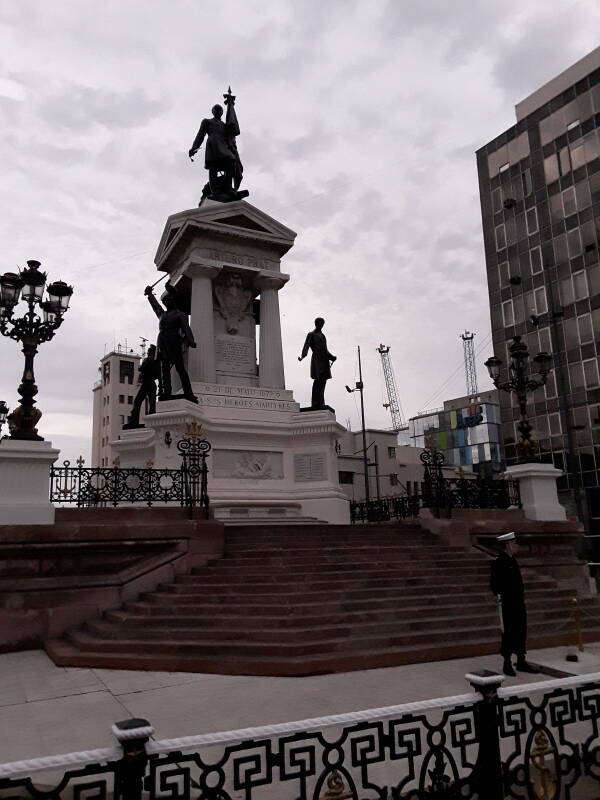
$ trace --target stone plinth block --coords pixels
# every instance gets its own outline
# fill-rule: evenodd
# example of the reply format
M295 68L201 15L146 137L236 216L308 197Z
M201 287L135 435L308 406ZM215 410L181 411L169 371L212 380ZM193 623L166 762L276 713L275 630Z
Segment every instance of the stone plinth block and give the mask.
M51 443L46 441L31 441L4 439L0 441L0 525L41 524L54 524L55 510L49 499L50 471L51 466L58 458L60 451L52 447Z
M536 520L566 520L566 510L559 502L556 481L563 473L551 464L539 463L526 463L511 466L507 468L506 473L519 481L522 508L526 518Z

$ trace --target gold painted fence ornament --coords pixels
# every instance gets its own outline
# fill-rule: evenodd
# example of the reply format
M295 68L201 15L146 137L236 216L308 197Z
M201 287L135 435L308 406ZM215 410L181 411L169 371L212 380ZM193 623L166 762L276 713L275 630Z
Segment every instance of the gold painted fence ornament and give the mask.
M190 423L187 423L185 429L185 437L193 439L198 439L202 438L203 433L203 429L201 425L195 420Z
M543 730L538 730L534 736L534 743L530 753L531 770L530 768L532 796L533 800L555 800L557 797L557 785L555 777L550 767L546 765L546 756L550 755L554 755L554 750L546 734Z
M319 800L352 800L353 794L347 791L342 777L338 771L333 769L326 779L326 791L321 793Z

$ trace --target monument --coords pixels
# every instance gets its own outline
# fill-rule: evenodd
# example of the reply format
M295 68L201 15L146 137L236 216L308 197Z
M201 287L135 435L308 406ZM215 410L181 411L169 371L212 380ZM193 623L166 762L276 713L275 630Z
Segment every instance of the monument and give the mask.
M178 339L188 338L191 346L183 356L185 371L178 374L183 396L162 391L154 414L145 415L145 428L123 430L119 440L110 442L124 467L142 466L151 459L155 467L179 467L180 459L172 443L185 435L186 428L196 422L213 447L209 463L209 495L216 518L252 522L263 520L324 520L336 523L349 522L349 503L339 485L335 442L345 430L325 404L303 413L285 382L278 292L287 284L290 276L282 271L281 261L294 244L295 232L238 196L241 162L224 125L231 124L234 97L226 94L228 122L219 124L218 108L213 121L203 122L189 155L194 155L205 136L216 137L204 161L210 176L200 207L169 216L154 259L158 270L168 275L169 292L162 297L176 296L178 313L189 318L190 340L182 320ZM223 141L234 158L225 155Z

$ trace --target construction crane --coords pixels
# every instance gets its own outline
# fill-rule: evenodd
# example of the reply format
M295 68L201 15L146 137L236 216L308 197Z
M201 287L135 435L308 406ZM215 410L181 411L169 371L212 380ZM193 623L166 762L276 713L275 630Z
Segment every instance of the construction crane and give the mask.
M377 350L381 357L382 367L386 385L389 402L383 404L385 408L389 408L391 414L393 430L398 431L406 426L401 405L399 399L394 373L389 354L390 347L381 344Z
M474 338L475 334L467 331L460 335L463 342L464 359L467 393L470 397L478 394L478 387L474 346Z

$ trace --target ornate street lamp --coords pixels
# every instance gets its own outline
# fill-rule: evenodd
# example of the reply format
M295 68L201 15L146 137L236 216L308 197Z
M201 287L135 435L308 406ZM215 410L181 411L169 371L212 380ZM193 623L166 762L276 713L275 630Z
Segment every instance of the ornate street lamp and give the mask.
M529 355L526 344L521 341L521 336L514 336L510 348L509 381L501 382L500 375L502 360L494 356L490 357L485 363L493 383L499 389L516 395L518 401L520 413L520 421L518 427L522 440L517 444L517 450L520 462L536 461L535 446L531 436L532 427L527 418L526 412L527 400L527 393L532 392L545 385L552 364L552 356L545 352L540 352L533 359L540 377L536 379L529 376Z
M64 314L68 309L70 298L74 289L62 281L56 281L47 285L47 299L43 300L46 274L39 270L40 262L29 260L26 269L21 270L19 274L7 273L0 275L0 333L22 343L22 351L25 357L25 365L22 379L18 392L22 399L20 405L11 414L11 439L43 441L43 437L39 436L35 426L42 414L35 406L35 397L38 391L35 381L33 363L39 345L53 338L56 330L62 323ZM26 300L27 310L23 316L14 318L14 310L20 299ZM38 313L38 306L42 313Z
M3 426L6 422L8 413L8 406L4 401L0 401L0 433Z

